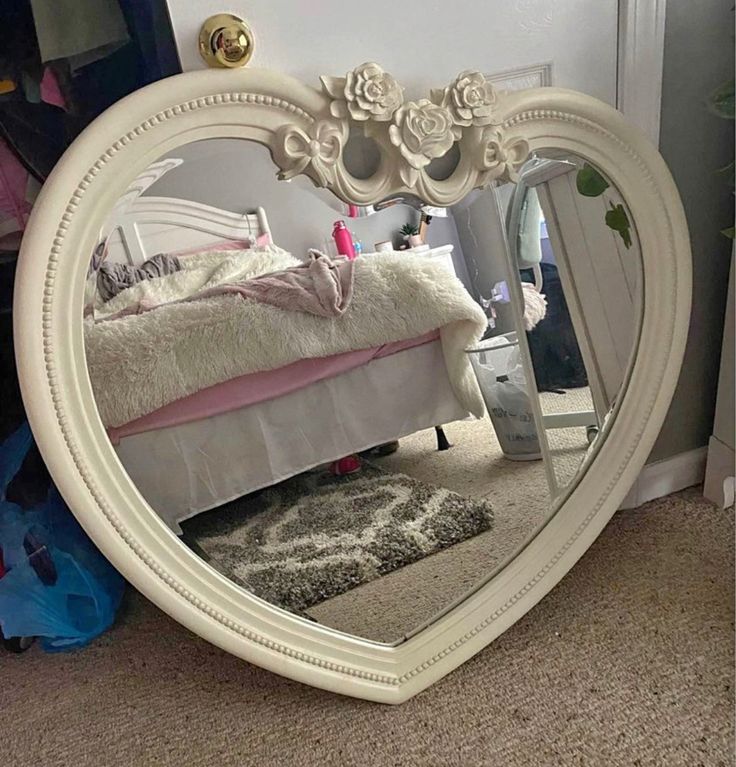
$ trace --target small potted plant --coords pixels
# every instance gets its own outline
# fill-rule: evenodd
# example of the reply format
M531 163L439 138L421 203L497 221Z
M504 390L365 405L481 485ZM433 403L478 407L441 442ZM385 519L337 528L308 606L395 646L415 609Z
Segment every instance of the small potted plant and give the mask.
M401 227L400 232L411 248L417 247L423 244L418 228L414 224L407 223Z

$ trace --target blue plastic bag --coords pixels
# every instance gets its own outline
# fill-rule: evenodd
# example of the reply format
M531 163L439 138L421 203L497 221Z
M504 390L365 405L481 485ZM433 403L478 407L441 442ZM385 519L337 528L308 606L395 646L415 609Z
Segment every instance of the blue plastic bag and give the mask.
M27 422L0 446L0 547L7 572L0 580L0 628L5 637L40 636L45 651L54 652L82 647L111 626L122 597L125 581L94 546L64 503L56 488L52 486L46 501L34 509L24 511L20 506L6 500L7 486L20 468L32 444L30 429Z

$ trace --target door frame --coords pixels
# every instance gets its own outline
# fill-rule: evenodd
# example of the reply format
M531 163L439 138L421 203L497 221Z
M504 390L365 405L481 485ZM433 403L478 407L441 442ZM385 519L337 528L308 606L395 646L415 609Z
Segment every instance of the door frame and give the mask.
M665 31L666 0L619 0L618 29L617 107L629 121L644 131L655 146L659 146L659 140Z

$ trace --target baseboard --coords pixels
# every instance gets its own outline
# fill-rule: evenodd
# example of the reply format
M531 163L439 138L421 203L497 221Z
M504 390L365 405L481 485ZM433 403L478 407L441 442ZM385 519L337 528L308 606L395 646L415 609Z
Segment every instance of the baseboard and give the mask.
M735 457L734 450L714 436L711 436L708 447L707 460L703 494L708 499L720 507L725 508L734 504L735 486Z
M680 490L702 483L705 476L707 449L703 447L682 453L666 459L645 465L636 481L621 505L621 509L635 508L644 503Z

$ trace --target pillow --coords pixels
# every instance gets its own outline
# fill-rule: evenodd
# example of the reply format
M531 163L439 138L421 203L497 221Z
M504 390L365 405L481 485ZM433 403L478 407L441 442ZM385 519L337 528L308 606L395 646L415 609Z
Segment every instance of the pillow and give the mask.
M103 263L99 268L97 276L97 289L102 301L107 302L122 291L142 281L174 273L181 270L182 266L177 256L162 253L154 256L138 266L121 263Z

